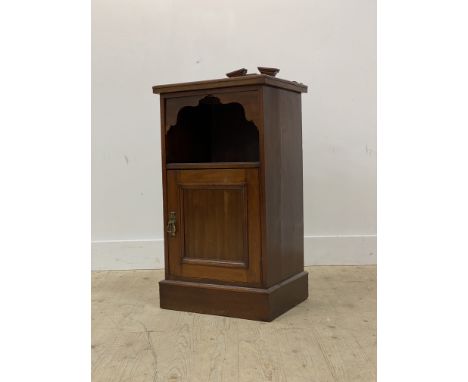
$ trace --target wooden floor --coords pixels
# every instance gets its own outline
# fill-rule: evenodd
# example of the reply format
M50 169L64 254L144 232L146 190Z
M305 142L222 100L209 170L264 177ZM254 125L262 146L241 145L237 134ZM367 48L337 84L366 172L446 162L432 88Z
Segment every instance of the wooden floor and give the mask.
M112 271L92 272L92 382L147 381L190 381L194 382L223 381L257 382L268 381L318 381L376 381L376 267L328 267L306 267L309 274L309 299L270 323L164 310L159 309L158 281L163 278L163 271Z

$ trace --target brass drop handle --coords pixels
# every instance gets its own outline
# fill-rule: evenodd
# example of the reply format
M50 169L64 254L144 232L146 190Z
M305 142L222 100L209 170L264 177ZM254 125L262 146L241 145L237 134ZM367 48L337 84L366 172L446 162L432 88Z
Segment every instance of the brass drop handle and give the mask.
M171 211L169 214L167 228L167 233L169 233L171 237L175 237L176 231L176 212Z

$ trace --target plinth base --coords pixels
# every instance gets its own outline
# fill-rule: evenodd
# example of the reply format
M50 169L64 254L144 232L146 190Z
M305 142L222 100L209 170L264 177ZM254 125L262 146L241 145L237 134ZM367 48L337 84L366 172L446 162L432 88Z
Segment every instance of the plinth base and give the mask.
M308 298L308 272L302 272L267 289L235 286L168 280L164 280L159 282L160 294L160 308L233 317L253 320L270 321Z

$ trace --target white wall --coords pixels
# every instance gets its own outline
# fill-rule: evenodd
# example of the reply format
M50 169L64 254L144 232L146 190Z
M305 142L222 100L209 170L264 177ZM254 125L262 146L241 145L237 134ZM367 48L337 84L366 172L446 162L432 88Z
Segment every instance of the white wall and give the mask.
M93 269L159 268L163 266L162 237L162 202L158 96L152 94L151 85L166 83L222 78L226 72L242 67L256 72L256 66L272 66L282 68L278 77L305 83L309 86L309 93L303 95L303 121L305 240L306 264L368 264L376 261L376 0L225 1L221 0L190 1L186 0L92 0L92 7L92 151L92 213Z

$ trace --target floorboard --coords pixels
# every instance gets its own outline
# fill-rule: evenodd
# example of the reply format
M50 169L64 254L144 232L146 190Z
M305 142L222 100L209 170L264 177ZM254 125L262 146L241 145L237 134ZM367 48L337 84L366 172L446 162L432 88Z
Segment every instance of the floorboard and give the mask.
M363 382L376 380L376 266L316 266L305 268L309 273L309 299L270 323L165 310L159 308L158 283L164 276L163 270L101 271L92 273L92 382L144 382L148 381L235 382L299 382L356 381Z

